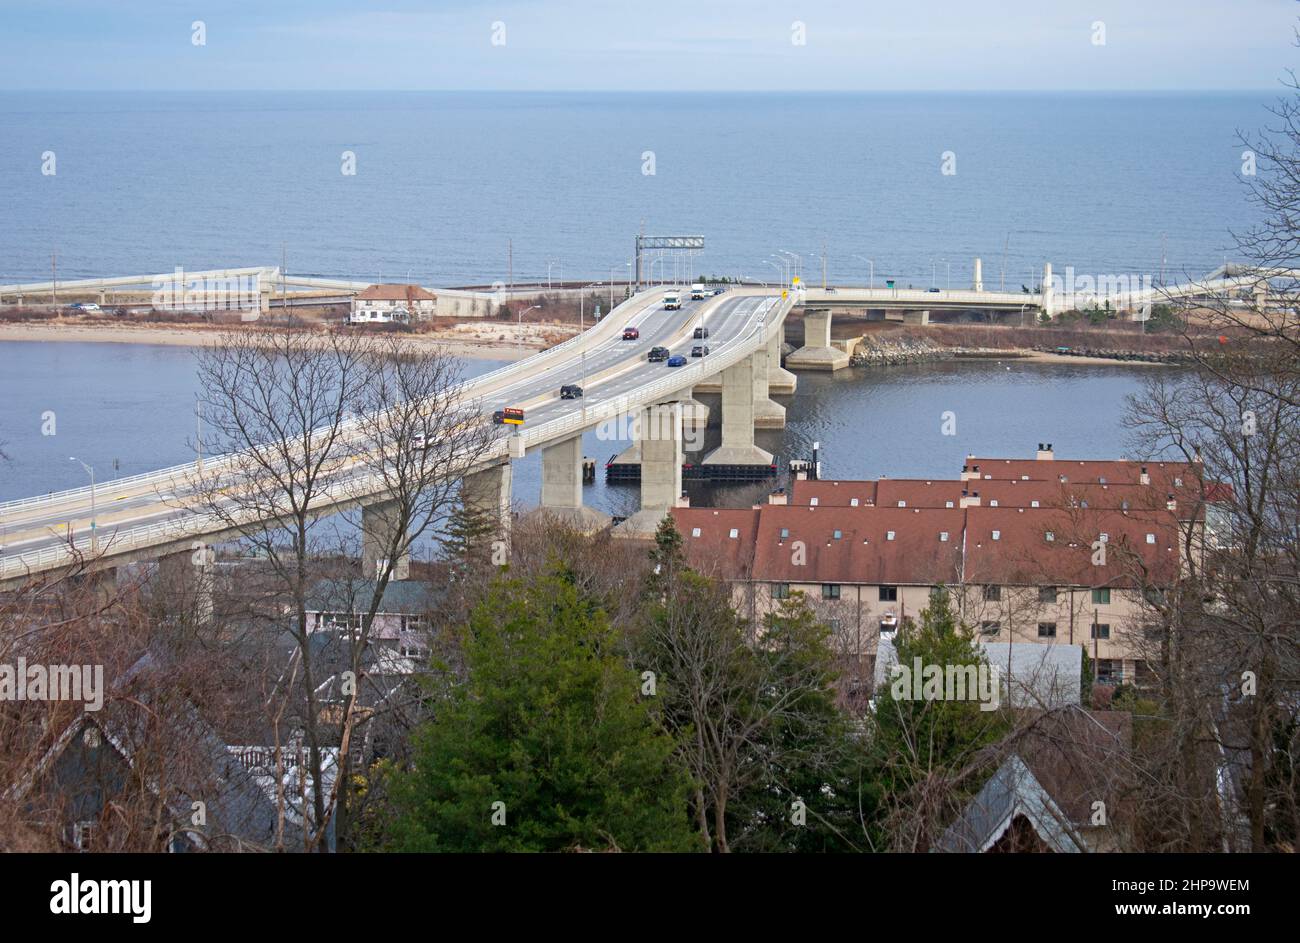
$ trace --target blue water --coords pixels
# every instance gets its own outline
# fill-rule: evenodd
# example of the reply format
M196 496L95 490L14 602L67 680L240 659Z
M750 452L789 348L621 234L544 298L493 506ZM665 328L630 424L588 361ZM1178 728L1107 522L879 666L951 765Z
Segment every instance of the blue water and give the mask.
M509 239L515 280L563 276L594 279L624 276L641 221L651 234L700 233L708 240L694 271L774 277L764 260L781 248L803 255L806 276L817 281L825 241L830 281L864 281L873 258L876 277L926 285L968 282L972 257L983 256L985 286L1030 284L1046 260L1086 273L1149 274L1160 271L1202 273L1221 264L1234 231L1249 223L1235 131L1264 125L1266 95L1220 93L1155 94L163 93L0 92L0 282L49 278L51 252L58 251L60 278L280 263L283 248L290 271L449 285L506 279ZM943 151L956 153L956 176L939 173ZM356 154L356 176L340 173L342 152ZM57 175L40 174L45 151L56 154ZM642 174L644 151L654 151L655 175Z

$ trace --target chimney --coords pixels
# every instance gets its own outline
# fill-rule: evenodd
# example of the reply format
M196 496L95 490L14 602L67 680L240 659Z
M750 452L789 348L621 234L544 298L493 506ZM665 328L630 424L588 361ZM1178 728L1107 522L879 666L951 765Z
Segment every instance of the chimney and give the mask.
M1168 511L1176 512L1177 508L1177 502L1173 493L1169 493L1167 496L1167 502L1166 506Z
M1139 483L1143 485L1150 485L1151 481L1147 466L1143 464L1140 469Z
M676 502L675 506L681 508L690 508L690 499L687 492L682 492Z
M964 489L959 505L960 508L975 507L981 506L981 501L979 492L967 493Z
M770 493L768 497L768 505L788 505L788 496L784 488L778 488Z
M1051 443L1039 443L1036 455L1036 460L1041 461L1052 461L1054 457L1053 447Z
M974 479L978 480L980 476L977 467L973 466L970 461L974 456L971 454L967 456L967 460L963 465L961 471L960 480L964 481Z

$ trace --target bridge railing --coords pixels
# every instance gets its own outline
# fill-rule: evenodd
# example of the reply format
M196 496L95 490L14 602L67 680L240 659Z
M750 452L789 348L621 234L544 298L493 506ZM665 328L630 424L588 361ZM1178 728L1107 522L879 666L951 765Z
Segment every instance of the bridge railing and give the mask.
M461 382L451 395L461 397L471 395L476 386L502 378L514 372L534 371L593 341L621 328L612 329L605 326L607 321L617 324L620 319L613 316L626 306L635 306L653 297L663 289L655 288L638 293L620 303L590 329L535 355ZM96 483L94 490L95 496L139 484L164 482L198 473L197 462L189 462L123 478L118 478ZM0 516L77 497L89 499L92 487L85 485L79 487L0 503ZM204 460L204 472L225 468L237 456L223 453ZM341 424L344 431L354 431L362 420L352 419Z

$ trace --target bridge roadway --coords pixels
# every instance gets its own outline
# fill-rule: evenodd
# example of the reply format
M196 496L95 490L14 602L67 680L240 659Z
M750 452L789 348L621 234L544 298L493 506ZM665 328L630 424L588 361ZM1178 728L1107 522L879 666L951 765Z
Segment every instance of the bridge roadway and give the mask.
M681 310L664 311L660 287L634 295L586 332L561 345L465 383L461 395L470 407L486 417L505 405L526 408L528 421L520 429L503 425L493 458L497 461L571 437L603 421L679 395L709 375L745 359L777 334L794 298L782 299L776 292L745 288L699 301L684 300ZM212 543L235 535L218 529L200 508L194 463L147 474L98 484L94 487L95 550L107 565L176 552L200 537ZM65 565L72 559L70 544L91 555L91 488L82 488L0 504L0 588L12 587L31 574ZM371 470L360 458L344 469L331 485L331 499L321 507L322 515L358 506L376 494ZM688 356L688 366L675 368L646 360L654 345ZM689 358L694 327L708 326L709 357ZM584 398L560 400L559 387L571 383L583 385ZM204 475L219 473L225 461L220 455L204 462ZM622 341L624 326L638 327L640 339Z

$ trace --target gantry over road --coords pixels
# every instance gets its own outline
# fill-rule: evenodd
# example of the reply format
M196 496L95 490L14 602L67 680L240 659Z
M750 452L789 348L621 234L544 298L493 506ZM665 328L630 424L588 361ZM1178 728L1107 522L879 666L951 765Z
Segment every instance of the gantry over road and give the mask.
M619 527L633 536L650 532L681 494L683 407L696 408L692 388L715 377L720 379L722 446L703 460L709 465L748 466L772 463L772 456L753 444L756 416L769 428L783 421L784 410L769 399L770 381L791 392L793 378L779 368L783 324L795 299L793 292L747 288L684 303L680 310L664 310L661 287L635 294L588 330L558 346L462 384L457 396L464 407L487 417L504 406L525 408L527 420L523 427L502 426L499 437L463 482L465 498L496 513L503 529L508 527L512 460L541 449L543 466L542 508L586 530L605 525L609 519L582 504L582 434L603 423L630 416L641 458L641 511ZM196 544L210 545L238 537L228 518L215 515L208 504L210 477L239 464L228 455L205 460L87 487L0 504L0 588L11 588L34 576L86 562L106 573L119 564L151 559L190 562ZM321 516L361 507L365 533L370 516L382 517L385 485L373 470L359 465L337 475L314 511ZM695 328L708 327L710 353L678 368L646 359L651 347L665 346L674 354L690 355ZM562 384L583 385L586 395L569 401L558 397ZM622 339L627 326L639 328L639 340ZM365 572L374 572L376 560L364 559Z

